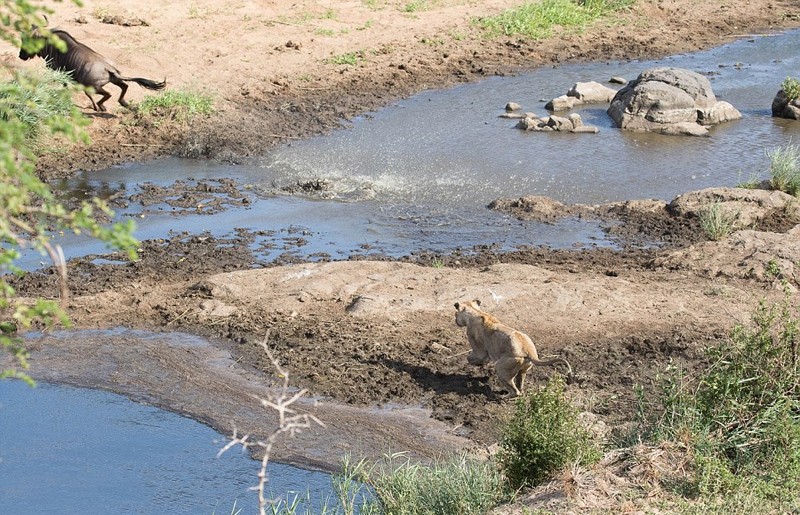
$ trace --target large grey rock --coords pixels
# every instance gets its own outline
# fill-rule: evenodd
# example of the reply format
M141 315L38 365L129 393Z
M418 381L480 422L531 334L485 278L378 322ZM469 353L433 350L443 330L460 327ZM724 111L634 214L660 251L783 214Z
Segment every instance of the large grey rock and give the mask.
M619 128L632 131L649 131L667 134L706 135L707 131L703 126L741 118L741 114L730 103L717 101L710 84L707 78L695 72L678 68L661 67L644 71L633 81L616 93L607 112Z
M776 95L772 103L772 116L798 120L800 120L800 97L790 102L783 89L780 89Z

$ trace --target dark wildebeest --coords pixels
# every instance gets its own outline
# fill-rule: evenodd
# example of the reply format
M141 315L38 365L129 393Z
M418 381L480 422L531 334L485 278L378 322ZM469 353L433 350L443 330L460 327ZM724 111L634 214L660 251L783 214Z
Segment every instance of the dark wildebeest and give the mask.
M63 53L55 46L48 42L41 50L34 54L21 49L19 55L19 59L26 60L38 56L43 58L49 68L68 72L76 82L103 96L96 104L88 89L85 92L95 111L107 111L103 105L112 95L102 87L110 82L116 85L122 90L118 102L127 108L129 104L123 99L128 87L125 81L132 81L148 89L155 90L165 89L166 81L158 82L144 78L128 77L122 76L116 67L107 59L87 46L79 42L66 32L55 28L51 33L59 38L66 44L67 50ZM39 35L34 32L34 38Z

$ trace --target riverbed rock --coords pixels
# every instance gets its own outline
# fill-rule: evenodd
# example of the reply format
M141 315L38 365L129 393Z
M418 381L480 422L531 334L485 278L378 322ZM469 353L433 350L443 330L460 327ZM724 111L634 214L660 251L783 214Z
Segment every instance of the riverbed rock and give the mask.
M568 216L579 216L591 213L591 207L577 204L573 205L566 205L549 197L534 195L529 195L524 197L514 198L502 198L493 200L488 206L489 209L509 214L521 220L526 220L553 223Z
M568 117L564 117L552 115L547 117L541 118L535 115L527 116L518 122L517 128L528 131L545 132L554 131L576 133L595 133L600 132L598 128L594 126L584 125L581 116L576 113L572 113Z
M669 205L669 210L676 215L686 217L697 217L709 205L718 204L727 212L736 214L736 224L738 228L756 227L758 222L774 211L781 211L790 216L800 217L800 201L791 195L777 190L771 190L721 187L723 188L710 188L686 193L675 198Z
M566 95L562 95L551 100L545 105L545 109L556 112L559 111L563 111L571 109L577 105L584 103L577 98Z
M617 91L594 81L590 82L580 82L576 83L570 88L566 94L553 99L545 105L545 109L552 111L560 111L572 109L574 107L590 103L609 103L614 97Z
M585 103L610 103L618 91L596 82L592 81L590 82L578 82L572 86L566 95L577 98Z
M703 242L685 248L673 251L654 260L654 265L658 268L689 271L710 278L725 277L743 279L753 279L771 283L777 288L783 289L787 287L796 292L796 286L800 280L800 224L786 234L760 231L750 229L737 231L724 240Z
M707 126L741 118L739 111L727 102L718 101L707 78L695 72L679 68L660 67L644 71L633 81L616 93L607 112L618 127L626 130L642 132L657 132L665 134L702 136L708 134Z
M800 120L800 97L790 101L783 89L778 91L772 103L772 116L796 120Z

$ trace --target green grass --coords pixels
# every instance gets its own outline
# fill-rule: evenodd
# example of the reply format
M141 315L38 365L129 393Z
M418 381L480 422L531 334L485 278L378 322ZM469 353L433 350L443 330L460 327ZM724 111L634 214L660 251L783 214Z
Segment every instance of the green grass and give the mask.
M769 170L771 178L770 183L773 188L787 193L797 197L800 193L800 146L792 143L782 147L778 147L765 151L770 164Z
M413 13L430 9L429 1L425 0L412 0L403 6L401 10L406 13Z
M364 55L363 51L356 51L337 55L332 57L325 60L325 62L329 64L354 66L357 65L360 61L364 59Z
M781 88L786 96L789 102L796 100L800 95L800 81L794 78L787 76L781 84Z
M187 121L197 116L208 116L214 112L214 101L209 95L189 90L169 90L162 93L148 96L135 107L140 115L171 119L182 122Z
M791 292L787 289L786 300L773 306L762 302L752 317L752 323L737 325L728 340L707 351L708 368L693 377L675 368L668 370L664 387L663 413L655 425L655 439L679 441L688 446L692 478L670 490L680 499L682 513L791 513L800 509L798 486L800 479L800 361L797 356L800 331L800 317Z
M736 222L738 218L738 212L725 208L721 202L715 202L702 208L699 212L699 218L702 229L709 238L714 241L718 241L730 235L736 228Z
M509 36L518 35L533 39L543 39L551 36L554 27L559 26L565 29L579 32L592 22L608 14L631 6L636 0L585 0L581 2L574 0L543 0L539 2L531 2L517 8L507 10L499 15L477 19L475 23L486 31L489 36Z
M368 481L378 501L380 513L412 515L432 514L443 515L482 515L492 508L510 499L510 492L507 488L503 479L493 463L470 458L463 455L437 461L430 465L412 463L402 454L388 456L378 469L369 472Z
M29 146L35 153L39 154L47 150L50 129L45 129L45 121L59 117L66 117L75 113L77 109L73 103L72 96L78 89L69 74L43 67L32 71L19 71L8 80L0 82L0 117L4 122L19 125Z
M375 11L382 10L386 8L384 0L362 0L362 4L370 10Z

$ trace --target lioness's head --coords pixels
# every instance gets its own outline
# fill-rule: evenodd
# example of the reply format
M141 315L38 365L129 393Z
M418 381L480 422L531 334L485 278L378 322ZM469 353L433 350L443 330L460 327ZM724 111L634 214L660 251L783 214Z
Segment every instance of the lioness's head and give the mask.
M466 327L468 324L470 319L480 311L481 302L477 299L463 303L456 302L454 305L456 310L456 324L461 327Z

